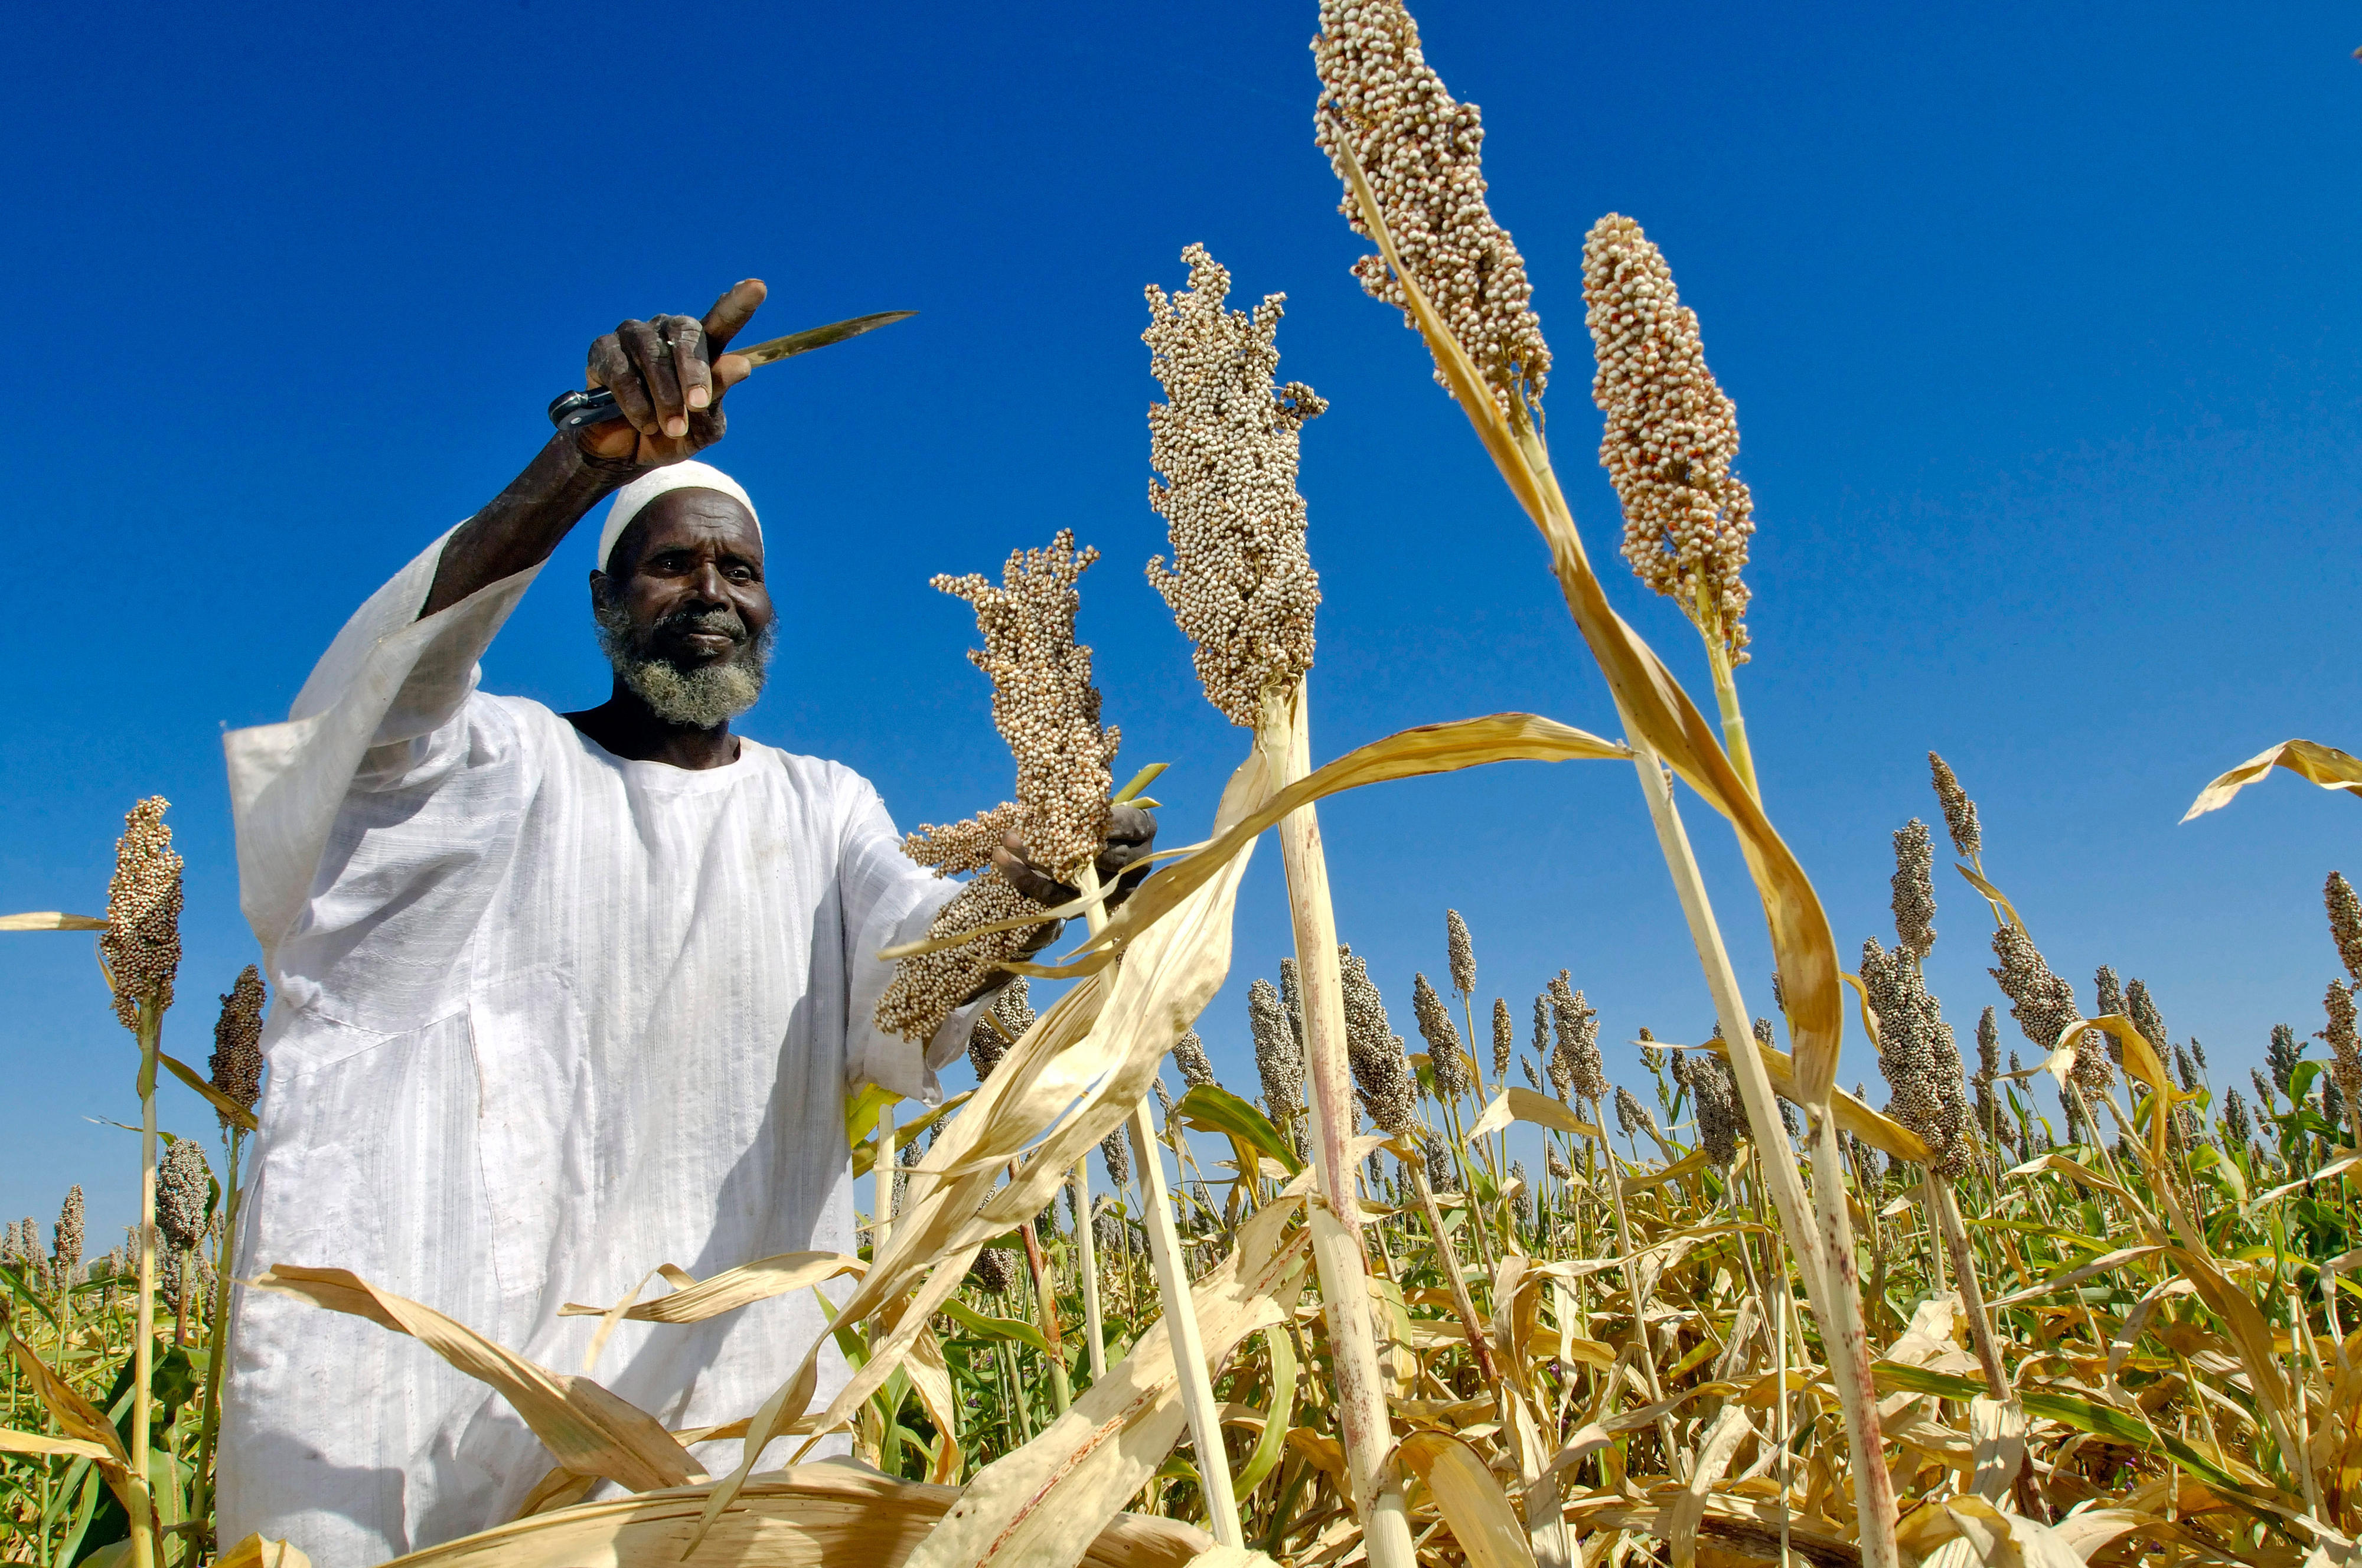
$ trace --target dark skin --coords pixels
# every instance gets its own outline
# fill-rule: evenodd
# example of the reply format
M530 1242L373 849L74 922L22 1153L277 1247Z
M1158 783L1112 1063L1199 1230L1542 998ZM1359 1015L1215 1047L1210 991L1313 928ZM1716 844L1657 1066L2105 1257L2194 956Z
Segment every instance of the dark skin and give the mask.
M502 493L453 534L444 548L421 618L455 605L480 590L546 561L578 522L617 489L650 469L686 459L719 441L727 428L721 403L752 367L725 350L766 297L760 280L746 280L728 290L701 318L676 315L625 322L590 347L586 383L613 390L624 419L554 436ZM754 519L736 499L709 489L668 491L644 508L589 582L594 604L623 604L635 639L686 673L705 665L747 657L776 616L765 582L762 538ZM699 770L734 764L742 748L726 721L709 729L678 725L660 717L617 676L605 703L565 715L585 737L617 757ZM1147 811L1125 804L1113 808L1109 843L1096 863L1102 881L1122 878L1114 904L1146 873L1124 874L1152 852L1156 823ZM1033 867L1013 834L993 856L994 866L1021 892L1045 905L1071 901L1077 890ZM666 625L668 616L716 610L730 611L744 625L744 637ZM1054 923L1043 927L1033 950L1055 938Z

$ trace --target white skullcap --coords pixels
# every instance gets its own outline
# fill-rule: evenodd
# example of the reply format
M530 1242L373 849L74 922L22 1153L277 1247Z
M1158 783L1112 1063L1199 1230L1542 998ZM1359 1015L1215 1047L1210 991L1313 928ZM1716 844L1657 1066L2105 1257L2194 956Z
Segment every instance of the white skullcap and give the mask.
M634 518L655 499L671 491L694 488L713 490L738 501L755 521L758 540L761 536L761 523L750 497L734 479L711 466L691 458L655 469L635 480L615 493L598 543L597 568L603 572L618 539Z

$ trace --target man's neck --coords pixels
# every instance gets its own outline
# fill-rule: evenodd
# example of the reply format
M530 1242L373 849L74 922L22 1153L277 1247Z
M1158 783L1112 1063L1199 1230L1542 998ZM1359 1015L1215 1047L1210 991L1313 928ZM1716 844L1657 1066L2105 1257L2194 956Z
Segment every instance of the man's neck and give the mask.
M730 731L727 721L709 730L675 725L658 717L638 695L618 680L608 701L597 707L563 715L579 733L613 755L628 760L658 762L689 770L703 770L731 765L740 757L740 739Z

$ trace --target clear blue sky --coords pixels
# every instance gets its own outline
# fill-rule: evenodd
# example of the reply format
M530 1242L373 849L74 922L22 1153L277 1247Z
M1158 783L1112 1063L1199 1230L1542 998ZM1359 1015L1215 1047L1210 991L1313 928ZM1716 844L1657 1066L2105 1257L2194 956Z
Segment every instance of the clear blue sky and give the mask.
M179 9L101 3L21 12L6 66L17 595L0 635L15 690L0 764L0 907L99 909L124 809L162 792L188 861L187 955L169 1047L201 1065L217 994L256 951L237 912L218 731L276 718L347 613L425 540L492 494L544 438L543 403L578 377L586 340L626 315L701 308L735 277L767 277L770 332L875 309L918 308L917 323L764 375L734 399L723 462L763 503L785 621L778 677L749 733L864 770L905 823L967 812L1007 793L965 607L924 585L1069 526L1108 556L1086 580L1085 624L1130 763L1167 759L1168 842L1194 838L1243 741L1204 703L1142 563L1164 542L1147 504L1143 283L1178 284L1180 248L1205 240L1249 294L1288 293L1283 366L1331 401L1303 443L1321 609L1314 745L1322 756L1415 723L1518 707L1610 732L1615 721L1524 523L1394 314L1360 295L1332 178L1310 142L1312 5L816 6L444 6ZM2219 1084L2241 1081L2276 1021L2312 1032L2334 964L2317 891L2330 867L2356 872L2357 807L2283 776L2216 817L2176 826L2208 776L2286 735L2362 743L2352 635L2362 426L2360 24L2334 6L1694 6L1423 0L1428 53L1456 95L1484 105L1495 210L1527 254L1560 371L1550 398L1558 461L1595 556L1612 559L1615 501L1599 469L1580 299L1580 237L1603 212L1634 215L1664 248L1739 415L1759 519L1749 708L1769 804L1830 907L1841 953L1888 929L1889 833L1932 810L1922 755L1941 748L1983 807L1990 867L2085 1001L2098 963L2148 978L2176 1034L2206 1041ZM1711 1016L1628 770L1565 764L1388 787L1326 808L1340 914L1408 1033L1412 969L1440 973L1446 904L1474 928L1484 987L1518 1009L1562 965L1602 1009L1606 1039L1696 1038ZM85 1118L135 1119L130 1039L109 1016L85 936L0 938L0 1047L8 1104L0 1215L51 1217L69 1182L91 1188L96 1247L132 1209L132 1141ZM580 595L591 541L573 539L491 655L488 684L572 707L605 688ZM1247 882L1233 980L1203 1023L1226 1077L1253 1092L1242 992L1286 948L1275 845ZM1947 869L1931 978L1964 1039L1989 1001L1987 918ZM1768 963L1726 834L1692 804L1758 1011ZM1684 622L1618 573L1609 593L1702 691L1703 665ZM211 1118L175 1088L165 1125L211 1133ZM1858 1035L1844 1076L1876 1078Z

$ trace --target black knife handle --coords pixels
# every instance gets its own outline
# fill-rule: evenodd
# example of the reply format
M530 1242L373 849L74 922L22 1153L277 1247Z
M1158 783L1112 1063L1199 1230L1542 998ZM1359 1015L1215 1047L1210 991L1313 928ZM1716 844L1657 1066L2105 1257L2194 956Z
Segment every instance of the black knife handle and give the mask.
M571 434L590 425L624 419L612 391L605 389L568 391L555 398L548 406L548 416L557 431Z

